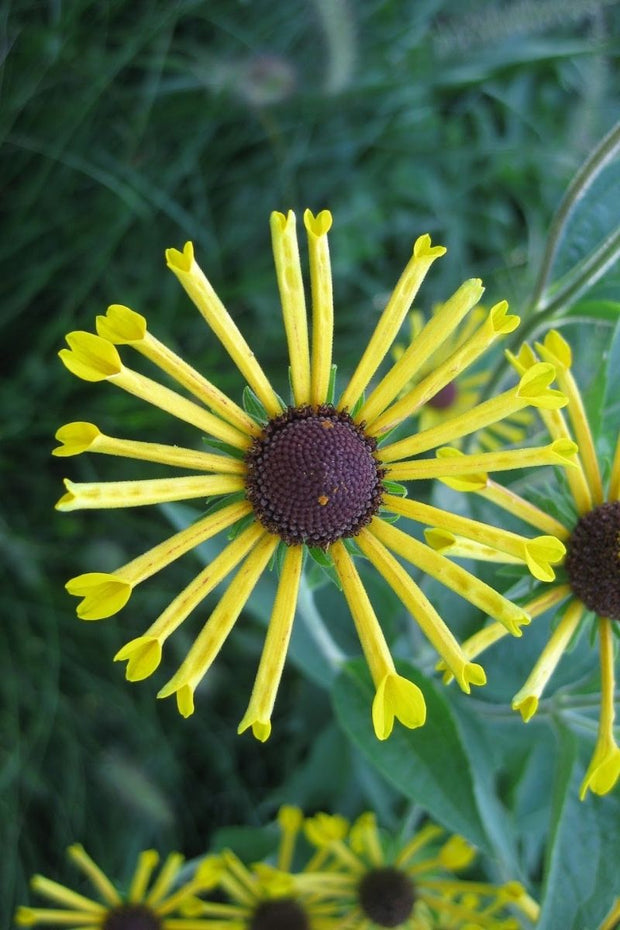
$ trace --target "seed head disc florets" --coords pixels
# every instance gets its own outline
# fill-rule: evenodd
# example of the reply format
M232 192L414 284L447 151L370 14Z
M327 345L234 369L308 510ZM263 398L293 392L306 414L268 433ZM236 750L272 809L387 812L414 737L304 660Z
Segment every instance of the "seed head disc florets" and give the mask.
M248 930L310 930L310 925L308 917L301 905L292 898L281 898L261 902L255 909L248 926Z
M568 552L565 564L573 592L588 608L600 616L620 621L620 501L604 503L582 516L574 528L568 543Z
M374 869L366 873L359 884L358 893L360 906L366 916L381 927L396 927L405 922L411 915L416 898L414 884L407 874L391 866Z
M114 908L107 913L102 926L102 930L161 930L162 924L158 915L148 906L141 904L123 904Z
M331 405L293 407L270 421L247 453L246 494L260 522L289 545L305 544L325 549L336 540L356 535L372 518L379 508L382 497L382 481L385 471L373 455L377 443L344 411L338 411Z

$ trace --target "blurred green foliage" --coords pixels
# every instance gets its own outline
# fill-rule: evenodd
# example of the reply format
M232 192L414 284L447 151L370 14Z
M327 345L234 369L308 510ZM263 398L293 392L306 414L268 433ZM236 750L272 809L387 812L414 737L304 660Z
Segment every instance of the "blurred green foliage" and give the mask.
M66 331L93 327L94 316L118 301L146 314L152 330L234 395L242 385L162 261L164 248L193 238L199 260L282 392L286 385L286 365L268 231L271 209L331 208L338 363L346 371L355 359L418 234L428 231L450 251L423 289L427 309L468 276L482 276L492 297L506 296L517 311L533 286L549 222L565 187L586 153L619 116L617 68L620 7L615 3L541 1L373 0L282 2L76 0L66 3L9 0L0 16L3 55L0 119L2 381L0 403L3 413L1 542L6 575L0 594L2 764L0 809L5 854L0 861L0 922L5 925L33 870L67 878L60 851L80 839L105 868L121 876L137 849L153 844L199 854L218 826L262 823L282 801L356 814L363 802L393 820L403 803L337 734L327 693L288 664L267 745L236 736L256 666L263 630L252 616L238 626L212 672L195 716L184 722L170 702L155 702L151 684L130 687L110 658L190 577L195 564L173 567L147 587L136 609L93 627L77 621L62 584L80 571L113 568L165 537L169 525L163 513L59 515L52 510L64 477L112 476L115 465L49 459L54 430L68 420L88 419L123 436L183 442L178 425L104 386L90 386L71 378L55 358ZM398 624L399 607L384 592L385 623ZM181 636L164 663L172 671L188 641Z

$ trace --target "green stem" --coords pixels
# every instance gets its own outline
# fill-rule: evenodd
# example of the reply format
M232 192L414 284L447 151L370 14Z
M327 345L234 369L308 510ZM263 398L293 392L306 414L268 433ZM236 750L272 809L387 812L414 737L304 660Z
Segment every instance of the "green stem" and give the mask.
M571 214L601 172L620 152L620 123L617 123L589 156L573 178L553 219L550 227L547 245L528 310L528 316L539 305L549 279L566 223Z

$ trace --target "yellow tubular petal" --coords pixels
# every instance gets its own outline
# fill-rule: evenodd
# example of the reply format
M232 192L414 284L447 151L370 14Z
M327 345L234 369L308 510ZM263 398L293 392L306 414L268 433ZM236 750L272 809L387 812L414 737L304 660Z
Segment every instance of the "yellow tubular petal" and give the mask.
M421 332L394 365L371 394L359 412L359 420L373 421L379 416L407 384L418 369L452 333L464 317L478 302L484 290L479 279L469 279L457 291L432 317Z
M137 865L128 893L128 900L135 903L143 901L152 873L159 861L159 855L155 850L151 849L140 852Z
M153 885L146 899L146 903L157 908L159 913L159 904L173 885L178 875L180 869L184 861L184 857L178 853L171 853L167 857L156 880Z
M343 543L338 540L330 549L339 578L372 676L376 691L372 707L372 720L377 737L382 740L386 739L392 731L395 717L408 727L413 728L425 724L426 708L422 693L416 685L397 675L389 649L373 608L354 564Z
M319 848L332 845L334 843L338 843L344 839L349 829L349 825L346 819L339 815L332 815L320 812L311 817L307 818L304 823L304 833L311 844Z
M461 535L476 542L481 543L515 558L524 563L531 557L525 548L537 540L530 540L515 533L440 509L409 498L403 498L393 495L384 495L383 506L389 511L419 522L433 525L448 532ZM550 537L539 537L543 541L538 548L534 547L534 553L539 555ZM560 549L551 543L551 555L556 554L561 558L565 548Z
M486 320L473 335L417 385L371 423L367 423L367 432L375 436L379 436L403 421L407 417L430 400L444 387L451 382L488 349L491 344L500 336L512 332L519 324L519 317L507 314L508 303L503 300L491 309Z
M64 927L75 927L79 930L98 930L101 926L100 920L106 913L102 910L96 913L72 910L32 908L19 906L13 919L16 925L30 927L42 924L57 925Z
M331 228L332 218L330 211L323 210L316 217L307 209L304 214L304 222L308 236L312 298L312 352L311 375L311 404L320 405L326 402L331 371L333 334L333 301L331 269L327 234Z
M269 737L271 729L271 717L288 649L296 609L303 558L303 546L290 546L286 550L273 609L255 682L247 710L238 728L238 734L251 727L256 738L263 742Z
M56 509L64 512L82 509L101 509L139 506L220 495L243 490L244 484L242 477L233 475L201 475L175 478L95 483L74 483L68 479L64 481L67 492L56 504Z
M614 722L615 718L614 695L615 688L613 634L610 620L606 618L599 618L599 633L601 673L601 709L596 747L580 789L580 798L583 800L588 790L598 795L604 795L613 789L620 776L620 749L616 743L614 733Z
M523 560L514 556L509 555L494 548L456 535L446 530L434 528L424 530L425 541L434 550L450 557L473 559L479 561L497 562L504 564L522 564Z
M65 457L81 454L86 451L92 451L92 446L96 445L101 434L97 426L91 423L82 421L76 421L67 424L57 430L55 437L62 445L51 451L54 456Z
M146 318L124 305L114 304L108 307L106 315L96 317L96 326L98 335L114 344L127 345L136 345L145 339L147 332L147 323Z
M491 646L506 636L508 632L504 626L498 623L491 623L467 639L462 645L463 653L469 658L475 658ZM543 594L524 605L524 609L529 615L533 619L559 603L572 593L568 584L551 588L547 588ZM445 668L445 663L439 662L437 669L444 672L443 680L446 684L450 682L453 676Z
M608 496L608 500L612 502L620 499L620 435L619 435L616 446L610 477Z
M299 406L310 403L310 362L307 321L304 290L296 232L296 220L294 212L289 210L286 216L278 212L272 212L270 219L273 251L290 359L292 385L295 405Z
M145 635L133 639L118 651L114 657L114 661L128 661L125 673L127 681L136 682L141 681L147 678L158 668L161 661L163 636L159 638L149 635Z
M356 539L361 550L385 579L412 614L428 639L453 673L460 687L469 694L470 684L481 685L485 683L486 677L482 668L472 663L468 663L458 643L439 615L419 588L402 567L373 534L371 529L363 529Z
M121 897L112 883L101 869L86 852L81 844L72 844L67 851L69 857L80 869L88 878L107 904L114 905L121 903Z
M356 629L376 689L386 675L395 671L393 660L382 630L366 591L354 563L341 540L331 545L330 550L343 592L352 615Z
M218 472L222 474L246 474L245 462L230 456L213 454L175 446L139 441L120 439L102 434L94 424L79 422L68 424L57 431L56 436L64 445L53 450L53 454L59 456L69 456L79 454L86 451L112 455L184 468Z
M537 617L558 604L565 599L572 595L572 590L569 584L563 584L544 589L543 593L538 595L533 599L525 604L524 608L532 619Z
M503 623L512 635L521 636L520 626L529 624L530 619L523 609L513 604L489 586L461 567L452 563L443 556L396 527L376 518L372 525L372 532L385 546L464 598L495 619Z
M119 611L127 603L134 587L178 558L237 521L251 511L251 505L245 501L238 501L199 520L112 573L87 573L69 580L65 586L69 594L84 598L77 608L77 616L84 620L96 620L111 616Z
M401 276L384 310L353 375L338 404L339 409L351 408L362 394L391 346L426 274L434 260L445 253L446 249L441 246L432 247L429 235L423 235L416 240L413 250L413 255Z
M277 868L282 871L290 871L293 860L296 841L304 820L302 812L299 808L288 805L284 805L278 810L277 819L281 832L281 837L278 852Z
M352 848L357 854L366 856L371 864L377 867L382 867L386 863L378 828L376 815L372 812L363 812L352 825L349 835L349 842Z
M40 875L34 875L30 881L30 885L33 891L50 901L56 902L67 907L86 912L92 915L101 915L105 910L103 905L73 891L58 883ZM112 903L106 899L106 904ZM120 898L115 903L120 903Z
M512 701L512 708L520 712L525 722L529 721L537 710L540 697L570 641L580 621L585 609L580 601L573 599L569 604L563 616L551 636L524 685L514 697Z
M120 357L115 347L109 342L94 334L82 331L77 331L67 334L66 339L70 349L62 349L59 353L59 357L71 373L84 380L92 382L102 381L119 374L122 368Z
M454 458L437 454L437 459L419 459L411 461L401 461L391 465L397 453L396 446L402 447L407 440L377 451L378 460L389 464L388 478L392 480L417 480L435 477L447 477L507 470L546 465L560 465L564 467L574 468L577 449L576 444L569 440L557 440L547 446L459 456Z
M214 559L210 562L170 604L149 628L144 636L134 639L120 650L115 657L115 661L132 660L136 669L141 670L152 662L157 654L161 655L161 645L199 604L233 569L257 542L265 532L259 524L254 523L241 533ZM129 667L126 674L130 674Z
M539 364L528 370L523 376L519 385L506 392L477 405L473 409L444 421L432 428L419 433L387 448L403 447L407 456L416 455L487 427L529 405L537 406L554 403L560 404L565 402L563 396L556 391L550 391L547 386L554 376L553 366Z
M480 655L494 644L508 635L508 631L504 625L498 622L494 622L478 631L462 643L463 654L469 659L475 658ZM443 683L448 684L453 680L454 676L452 672L448 669L446 663L442 660L436 664L437 670L443 672Z
M80 575L69 580L65 586L68 593L72 595L83 599L76 609L77 615L80 619L93 621L109 617L113 615L123 608L130 598L133 588L131 584L121 578L117 578L114 574L94 572Z
M536 343L536 347L543 358L547 359L556 366L558 384L568 399L568 413L580 452L580 456L593 501L595 506L601 504L604 498L601 476L594 444L581 394L570 369L572 360L570 348L559 332L552 330L546 336L543 344Z
M614 905L601 926L600 926L599 930L617 930L618 924L620 920L620 896L616 900Z
M249 416L225 394L216 387L185 361L146 330L146 319L123 305L110 305L105 316L98 316L96 322L98 334L115 344L129 344L164 371L225 420L243 432L258 436L260 429Z
M117 570L112 577L123 580L134 587L192 549L229 527L252 511L251 505L244 499L221 508L200 519L157 545Z
M542 536L525 542L525 555L526 563L532 575L539 580L548 582L554 580L555 576L551 566L561 562L566 554L566 548L562 542L551 536Z
M375 734L380 741L388 738L393 730L394 720L398 719L406 728L413 729L424 725L426 718L426 706L423 694L419 687L407 679L395 673L386 675L379 684L372 706L372 717Z
M186 716L193 712L192 694L217 655L259 578L265 569L278 543L278 538L265 532L239 570L192 646L178 671L160 691L157 696L163 698L177 692L177 701L181 715Z
M420 852L429 843L441 836L444 832L441 828L433 824L427 824L419 830L418 830L409 842L400 850L395 859L395 865L402 867L406 865L408 861Z
M174 273L209 325L262 403L270 417L276 416L283 411L276 394L238 328L220 300L194 258L192 242L187 242L182 253L175 249L166 249L166 258L168 266Z
M580 515L590 511L593 505L589 486L579 456L575 460L576 467L566 470L566 479ZM566 440L573 441L564 417L560 410L540 410L539 413L552 438L556 440Z
M452 835L439 851L438 858L442 866L451 871L459 871L469 866L476 857L476 850L462 836L456 835Z
M485 488L478 492L481 496L499 506L538 529L562 540L566 540L570 535L570 530L549 514L537 507L514 492L500 485L489 479Z
M245 450L251 445L251 437L246 433L242 433L228 423L167 387L123 366L120 372L109 379L110 383L184 421L210 435L238 449Z

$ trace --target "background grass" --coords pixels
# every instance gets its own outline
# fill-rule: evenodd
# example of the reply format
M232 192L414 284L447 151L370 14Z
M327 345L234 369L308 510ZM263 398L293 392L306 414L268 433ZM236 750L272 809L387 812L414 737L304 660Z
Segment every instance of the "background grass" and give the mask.
M3 855L0 859L0 922L7 924L15 902L27 900L26 877L34 871L69 878L60 850L80 839L108 870L124 875L134 852L150 843L198 854L221 824L262 822L282 799L356 813L362 798L381 804L386 796L352 750L339 768L331 764L338 738L327 696L288 665L268 745L234 735L248 696L262 635L252 618L235 632L212 672L195 717L183 722L170 702L155 702L153 682L131 687L110 659L121 644L141 630L193 572L192 560L153 580L133 611L95 625L78 623L63 582L80 571L112 569L165 536L168 524L163 513L59 514L52 511L66 473L77 479L114 474L114 464L49 458L55 428L73 419L88 419L118 435L184 442L177 425L107 387L76 382L55 359L66 331L92 328L94 316L116 301L146 314L152 330L234 395L242 385L162 261L164 248L193 238L199 260L282 392L285 388L285 358L268 232L270 210L330 207L335 219L331 242L337 303L337 352L341 369L350 369L418 234L427 231L450 251L423 289L427 308L468 276L482 276L492 298L507 297L517 310L534 278L548 223L568 180L598 138L618 119L618 4L583 0L497 3L418 0L243 2L226 0L7 2L0 21L4 58L0 108L2 233L0 237L3 503L0 530L5 576L0 595ZM166 658L163 675L175 667L187 642L181 636Z

